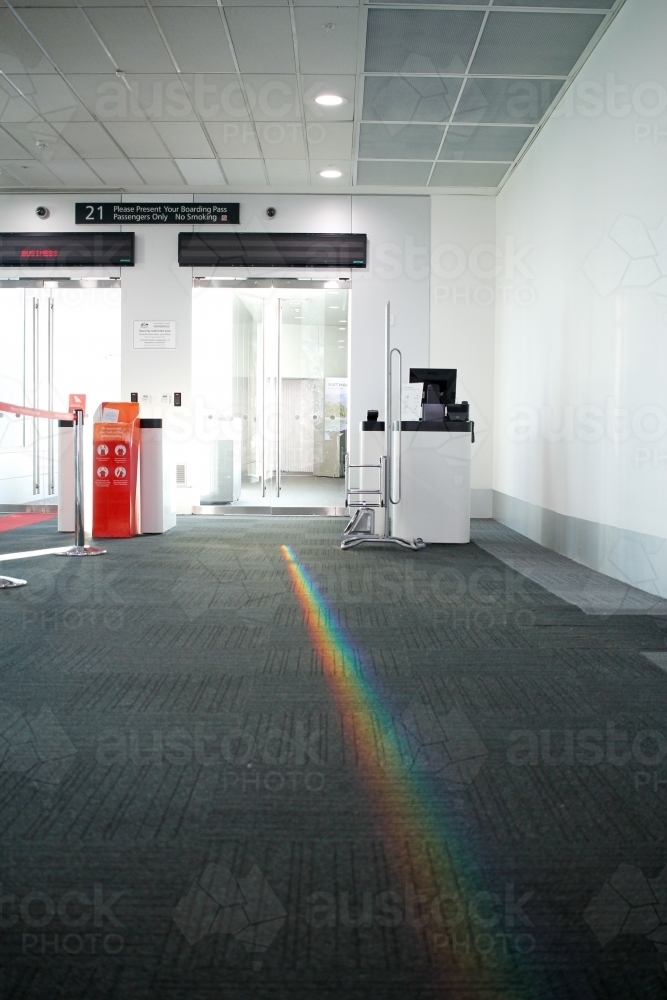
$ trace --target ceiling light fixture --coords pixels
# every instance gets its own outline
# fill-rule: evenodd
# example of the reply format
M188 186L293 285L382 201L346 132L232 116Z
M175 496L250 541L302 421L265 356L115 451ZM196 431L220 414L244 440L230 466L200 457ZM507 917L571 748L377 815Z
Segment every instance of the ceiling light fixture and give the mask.
M317 104L324 106L338 106L347 103L346 99L336 94L321 94L314 99Z
M320 171L319 174L322 177L326 179L333 179L342 177L342 172L336 169L332 168L327 168L327 169Z

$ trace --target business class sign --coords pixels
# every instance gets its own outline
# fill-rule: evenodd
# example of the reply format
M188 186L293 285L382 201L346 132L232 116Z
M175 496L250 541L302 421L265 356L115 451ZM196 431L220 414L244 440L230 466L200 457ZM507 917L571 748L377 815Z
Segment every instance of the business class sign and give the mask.
M219 202L177 203L138 202L128 203L75 203L75 223L83 225L157 225L165 225L240 224L240 203Z

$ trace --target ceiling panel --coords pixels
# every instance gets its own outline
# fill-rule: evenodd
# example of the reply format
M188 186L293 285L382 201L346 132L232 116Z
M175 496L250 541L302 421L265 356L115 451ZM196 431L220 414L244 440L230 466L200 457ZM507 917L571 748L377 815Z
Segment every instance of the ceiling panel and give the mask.
M224 185L224 178L223 178L216 160L194 159L178 159L177 162L179 169L186 179L187 183L191 185L204 185L202 186Z
M164 158L168 155L164 145L154 130L152 125L148 123L126 122L108 122L105 126L129 158Z
M54 73L53 66L10 10L0 8L0 71L10 74L21 74L37 72L44 73Z
M368 184L378 185L415 186L426 186L430 170L430 163L418 163L382 161L359 161L357 171L357 183L361 185Z
M257 159L224 159L221 163L229 184L266 185L266 179L261 160Z
M311 183L316 186L324 188L341 188L349 187L352 183L354 171L352 161L335 158L331 158L327 160L318 160L310 158L310 167ZM330 167L334 167L341 171L341 178L322 178L318 172Z
M264 121L277 120L288 120L297 121L301 120L301 110L299 101L297 79L296 75L286 74L243 74L243 81L252 113L255 119Z
M49 164L49 169L65 184L69 186L96 187L100 188L101 180L86 163L79 159L71 159L69 160L57 160Z
M308 120L321 121L350 121L354 119L355 99L355 77L351 75L308 75L302 76L302 87L305 116ZM344 104L332 107L323 106L316 103L314 98L323 94L336 94L344 99Z
M208 122L206 126L209 135L214 144L216 151L221 158L234 158L251 159L260 157L260 151L257 143L253 125L247 122L231 123Z
M433 4L441 4L449 6L461 5L470 6L487 6L489 2L493 2L493 0L433 0ZM371 4L383 4L381 5L396 4L404 5L407 4L423 4L426 0L367 0ZM521 0L525 4L530 3L530 0Z
M261 15L255 10L242 7L231 7L225 11L233 43L240 68L243 73L295 73L293 38L289 11L285 9L267 8L261 11Z
M577 61L601 23L601 16L571 13L533 13L492 11L489 15L471 67L472 73L509 74L567 75Z
M463 83L463 78L369 76L365 78L364 87L363 116L364 120L377 121L406 121L441 122L449 120Z
M256 122L257 130L263 155L267 159L288 159L297 160L306 158L306 149L302 123Z
M439 72L459 73L466 70L484 15L474 11L442 11L430 9L408 10L370 9L368 15L365 64L366 72Z
M140 185L142 181L139 175L128 161L123 159L108 160L104 159L91 159L87 161L91 167L102 179L105 184L115 188Z
M359 9L331 7L303 7L295 10L295 20L298 45L300 70L304 73L355 73L357 66L359 19Z
M35 120L38 116L38 114L31 104L18 94L7 79L0 77L0 121L15 122L29 122Z
M167 159L133 159L132 164L148 185L163 185L172 184L178 186L183 186L184 182L182 177L171 160Z
M313 158L321 159L333 157L348 160L352 157L353 123L339 122L337 123L309 123L307 127L307 137L309 156Z
M103 121L110 120L124 121L135 119L145 120L140 110L136 107L132 108L131 103L132 97L122 79L114 74L68 74L67 79L71 86L95 117Z
M69 146L52 126L44 122L37 121L25 124L6 124L4 129L27 151L27 155L33 156L45 163L55 158L60 159L68 159L77 158L77 153ZM21 155L24 159L26 153Z
M455 124L449 127L439 156L439 160L485 160L508 161L515 158L532 134L533 130L527 127L491 126L471 126Z
M62 182L42 164L34 160L24 159L23 161L15 160L0 160L0 170L17 178L21 184L30 187L62 187Z
M0 130L0 159L26 160L27 156L32 155L32 149L28 152L6 128Z
M88 21L82 12L76 9L25 10L21 15L28 26L44 47L62 72L100 73L114 72L115 68L92 30Z
M497 186L510 168L510 163L441 163L436 163L429 186L438 186L493 187Z
M503 123L539 123L564 84L564 80L533 80L525 79L517 80L470 78L467 82L454 116L454 121Z
M55 128L80 156L86 158L100 158L104 157L113 158L122 157L122 153L102 125L98 123L93 122L89 123L59 123Z
M435 125L409 125L361 124L358 157L384 159L407 159L414 160L435 158L444 132L443 126Z
M198 122L157 122L154 126L169 151L173 157L200 158L213 158L214 154L203 130Z
M136 8L88 8L87 13L120 69L131 72L173 72L174 66L155 24L148 10Z
M219 10L215 7L189 7L185 9L174 7L163 7L157 13L158 20L181 71L190 72L233 73L235 69Z
M61 77L35 74L30 76L12 75L11 78L28 100L32 103L42 116L51 121L65 122L70 121L92 121L92 116Z
M591 9L610 10L613 6L616 0L503 0L498 6L512 7L516 6L523 7L535 7L581 9Z
M309 172L306 160L267 160L266 165L270 183L277 185L292 185L297 186L309 183Z

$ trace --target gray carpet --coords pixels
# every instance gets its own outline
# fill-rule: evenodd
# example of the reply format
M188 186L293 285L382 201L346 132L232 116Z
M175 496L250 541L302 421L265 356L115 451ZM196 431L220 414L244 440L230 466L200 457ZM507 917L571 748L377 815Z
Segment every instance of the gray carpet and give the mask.
M653 999L667 995L667 720L667 672L644 655L666 649L667 622L656 614L590 614L555 593L513 567L479 546L431 546L422 552L338 548L340 520L183 518L168 535L107 542L108 556L87 560L46 558L1 564L3 572L28 578L26 589L0 592L0 826L3 838L0 997L165 1000L424 1000L437 997L527 1000ZM294 593L280 548L287 542L323 593L322 621L343 629L365 681L377 694L364 721L336 701ZM409 864L420 855L423 828L411 826L399 837L403 781L429 793L444 832L435 852L447 857L457 879L425 888ZM374 788L394 738L402 756L396 796L380 823ZM0 553L59 544L50 522L0 534ZM369 773L361 754L364 724L375 756ZM446 899L444 924L431 903Z

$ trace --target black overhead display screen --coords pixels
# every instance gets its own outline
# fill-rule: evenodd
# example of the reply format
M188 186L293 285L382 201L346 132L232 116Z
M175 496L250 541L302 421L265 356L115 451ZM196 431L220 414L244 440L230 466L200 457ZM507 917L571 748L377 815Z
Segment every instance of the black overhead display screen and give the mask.
M30 233L0 233L0 267L61 267L134 266L134 233L85 233L77 232L51 233L34 232Z
M338 268L362 268L366 266L367 238L365 234L257 233L231 232L221 232L179 233L178 260L180 266L261 267Z

